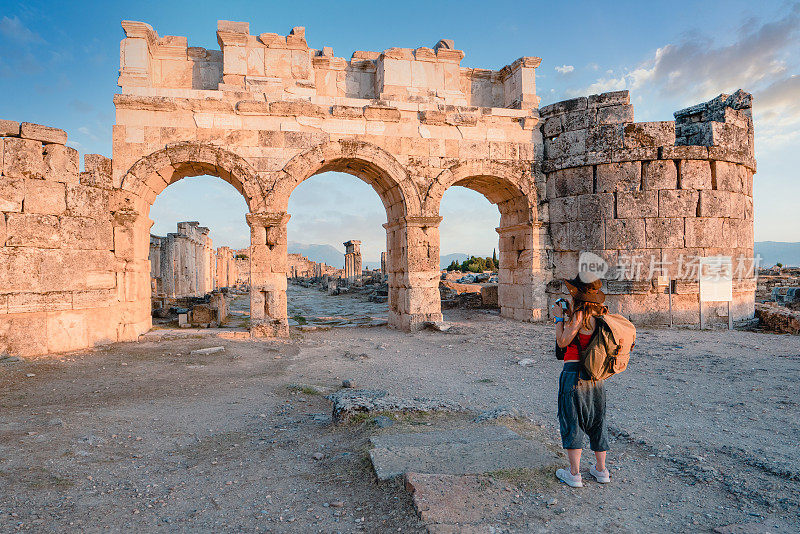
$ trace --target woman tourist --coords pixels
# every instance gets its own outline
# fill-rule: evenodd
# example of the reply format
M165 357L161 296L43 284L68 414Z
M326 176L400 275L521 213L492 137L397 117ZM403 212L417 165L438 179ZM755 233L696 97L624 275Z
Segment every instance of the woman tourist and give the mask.
M610 483L610 476L606 464L606 452L608 448L608 439L605 419L606 401L603 381L590 380L581 362L581 352L589 343L597 329L597 318L606 314L608 310L603 304L606 295L600 290L601 280L586 273L582 273L573 279L565 282L571 296L571 301L564 299L557 301L553 311L556 324L557 357L565 361L559 380L558 403L558 416L563 448L567 450L570 469L557 469L556 476L571 487L583 487L580 471L580 461L584 438L584 434L588 435L591 449L595 453L596 463L590 467L589 473L600 483Z

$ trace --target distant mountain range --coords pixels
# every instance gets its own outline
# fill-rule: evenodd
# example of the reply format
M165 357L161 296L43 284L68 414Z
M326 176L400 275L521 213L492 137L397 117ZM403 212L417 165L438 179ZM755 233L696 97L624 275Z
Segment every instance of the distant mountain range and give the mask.
M293 254L300 254L315 262L326 264L336 268L342 268L344 263L344 252L337 249L330 245L310 244L306 244L294 242L288 242L288 253Z
M800 242L785 242L763 241L754 243L755 254L760 255L762 259L761 267L770 267L779 262L787 266L800 266ZM330 245L308 244L289 242L287 252L301 254L314 261L325 263L336 268L342 268L344 260L344 253ZM460 253L446 254L440 257L440 265L443 270L454 260L460 263L469 258L468 254ZM379 262L364 261L362 265L366 268L380 268Z
M785 242L763 241L754 243L754 253L761 256L761 267L770 267L779 262L786 266L800 266L800 242Z

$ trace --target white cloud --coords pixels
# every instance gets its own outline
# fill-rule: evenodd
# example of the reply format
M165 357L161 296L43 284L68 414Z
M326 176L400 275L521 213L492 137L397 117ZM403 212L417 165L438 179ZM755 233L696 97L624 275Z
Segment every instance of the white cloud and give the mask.
M555 69L558 73L563 74L565 74L572 73L575 69L573 65L563 65L561 66L556 66Z
M45 41L38 34L32 31L23 24L17 16L12 17L4 16L0 21L0 35L18 44L41 43Z

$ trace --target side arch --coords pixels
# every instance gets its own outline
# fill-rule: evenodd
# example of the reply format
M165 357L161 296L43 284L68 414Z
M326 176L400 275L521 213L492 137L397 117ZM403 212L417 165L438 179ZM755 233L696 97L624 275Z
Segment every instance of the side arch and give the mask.
M130 168L122 178L120 188L135 195L151 206L157 196L169 185L185 177L208 174L219 177L232 185L244 196L250 212L263 211L265 205L264 196L258 174L244 158L228 150L216 145L197 142L181 142L168 145L163 149L142 157Z
M536 219L537 195L529 166L521 163L510 163L482 160L460 162L442 171L435 179L426 192L423 202L424 213L438 214L442 198L447 190L452 186L457 185L472 189L482 194L491 202L500 206L505 203L523 196L532 212L532 221Z
M500 213L500 225L496 230L499 235L499 258L498 303L503 316L524 321L536 321L546 316L547 299L545 291L549 276L547 255L543 250L548 241L546 227L539 221L537 193L532 177L530 166L522 163L504 163L493 161L479 160L460 162L441 172L431 185L425 195L423 208L427 213L438 215L442 199L447 189L456 185L466 187L480 193L497 206Z
M354 175L369 184L377 192L387 211L389 221L403 216L418 215L421 211L421 203L418 191L403 165L392 155L380 147L363 141L347 140L339 140L320 144L294 157L284 167L266 198L271 210L286 212L290 195L299 184L314 175L331 171L343 172Z

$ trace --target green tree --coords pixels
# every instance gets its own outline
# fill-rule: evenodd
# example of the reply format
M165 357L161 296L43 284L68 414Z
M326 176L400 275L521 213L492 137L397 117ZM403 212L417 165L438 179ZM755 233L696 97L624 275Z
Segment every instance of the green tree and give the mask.
M456 260L452 260L451 262L446 269L448 271L460 270L460 266Z

